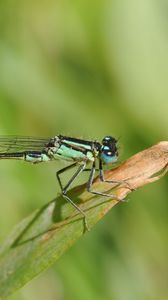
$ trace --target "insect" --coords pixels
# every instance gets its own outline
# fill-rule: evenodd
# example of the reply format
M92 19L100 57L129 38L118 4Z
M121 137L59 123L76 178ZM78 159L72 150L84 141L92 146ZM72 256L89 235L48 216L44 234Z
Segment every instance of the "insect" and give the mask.
M0 136L0 159L12 159L23 160L34 164L44 162L58 160L63 160L71 162L71 164L56 172L56 175L62 192L62 196L69 202L83 215L86 227L88 229L87 221L85 212L73 202L73 200L68 197L67 192L70 186L82 171L86 170L86 166L90 161L91 165L90 173L87 184L87 191L93 194L110 197L114 196L108 194L92 190L92 185L96 169L96 162L98 159L99 167L98 166L100 180L113 183L118 181L108 181L104 179L103 164L111 164L117 161L118 155L117 140L111 136L105 136L101 143L96 141L91 141L59 135L52 138L36 138L32 137L10 136ZM78 165L77 169L64 187L60 177L61 174Z

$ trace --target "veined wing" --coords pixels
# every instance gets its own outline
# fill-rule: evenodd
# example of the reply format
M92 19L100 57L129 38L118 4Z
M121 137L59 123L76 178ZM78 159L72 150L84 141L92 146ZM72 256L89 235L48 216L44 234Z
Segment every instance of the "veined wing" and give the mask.
M0 136L0 153L8 153L30 151L40 151L44 149L51 139L52 138L41 138L31 137L13 136Z

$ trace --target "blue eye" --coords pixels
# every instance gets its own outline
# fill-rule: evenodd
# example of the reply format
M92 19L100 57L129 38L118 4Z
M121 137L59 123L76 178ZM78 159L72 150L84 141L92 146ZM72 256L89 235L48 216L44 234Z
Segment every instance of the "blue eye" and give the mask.
M111 152L107 152L107 154L105 150L103 153L102 151L100 158L101 156L102 161L106 164L108 164L116 162L118 158L118 156L114 154L113 156Z
M106 164L108 164L116 162L118 158L117 144L117 140L114 138L110 136L106 136L102 141L102 146L100 156L101 160Z

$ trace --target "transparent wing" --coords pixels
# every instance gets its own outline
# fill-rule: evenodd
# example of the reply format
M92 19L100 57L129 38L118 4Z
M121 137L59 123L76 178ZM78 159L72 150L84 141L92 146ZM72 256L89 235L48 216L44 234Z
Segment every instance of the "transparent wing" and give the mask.
M0 136L0 153L10 153L15 152L34 151L40 151L44 149L47 145L50 142L51 138L39 138L31 137L13 136Z

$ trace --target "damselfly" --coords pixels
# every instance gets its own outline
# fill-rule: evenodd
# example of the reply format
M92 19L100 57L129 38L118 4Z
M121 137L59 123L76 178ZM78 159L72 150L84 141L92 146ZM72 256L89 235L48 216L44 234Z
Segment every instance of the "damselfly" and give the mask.
M70 199L67 195L68 189L80 173L86 169L86 165L90 162L91 164L90 173L87 184L87 191L93 194L111 197L115 196L92 190L92 185L96 169L96 162L98 159L99 165L99 176L101 181L112 182L119 183L116 181L106 181L104 177L103 164L108 164L116 162L118 158L117 140L110 136L104 137L101 143L94 141L90 141L59 135L52 138L37 138L31 137L9 136L0 136L0 159L14 159L23 160L34 164L42 162L53 161L59 159L65 160L71 162L71 164L56 172L56 175L62 192L62 196L74 206L84 217L86 227L88 228L85 212ZM75 166L79 166L76 171L64 187L60 178L60 174Z

